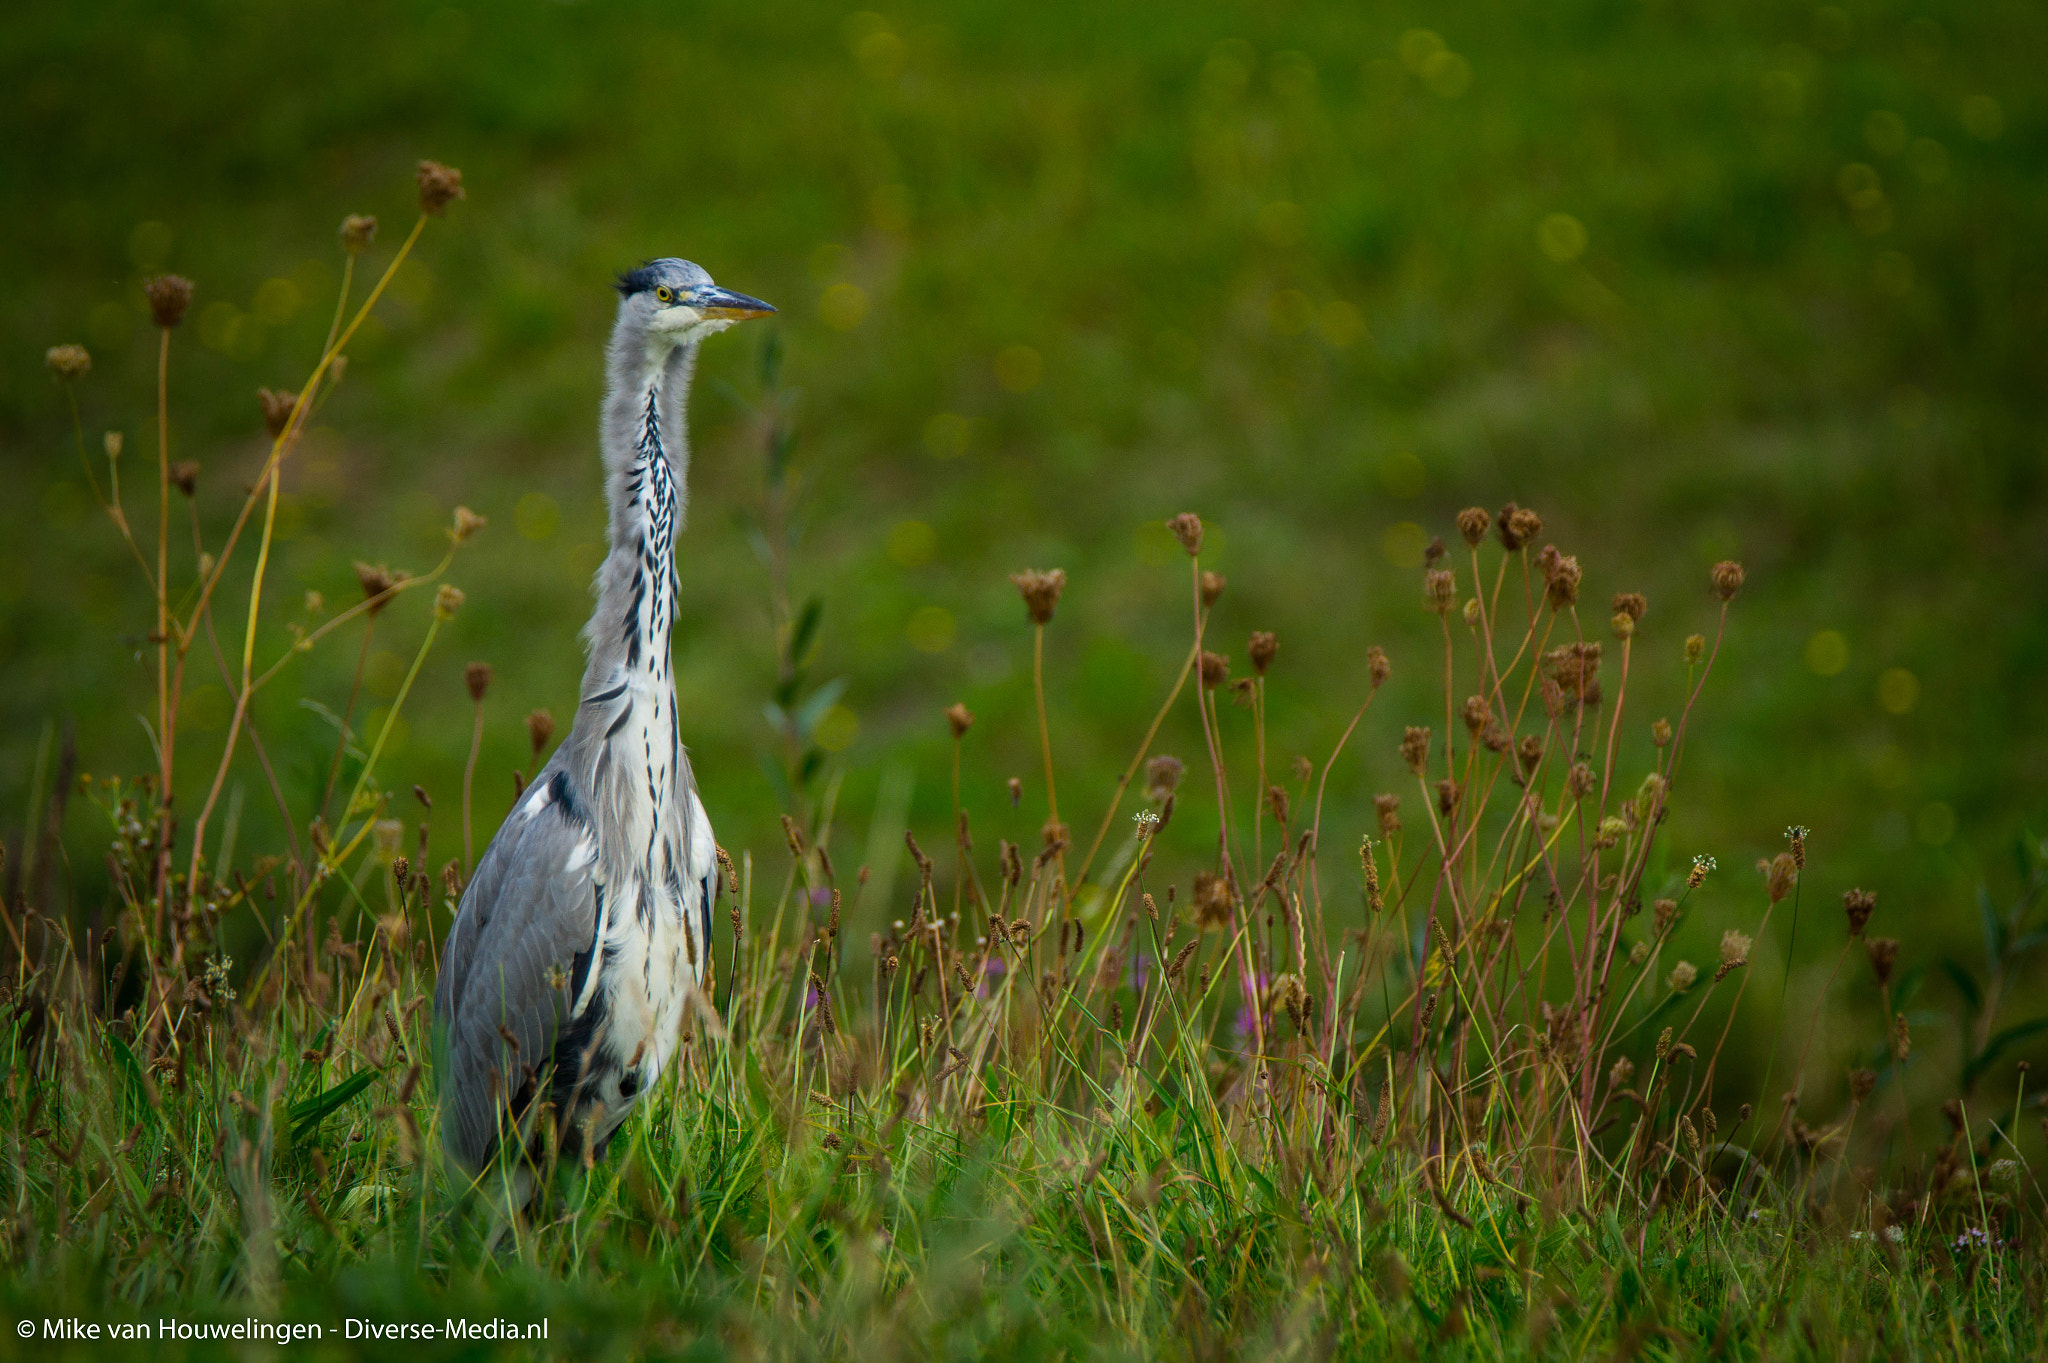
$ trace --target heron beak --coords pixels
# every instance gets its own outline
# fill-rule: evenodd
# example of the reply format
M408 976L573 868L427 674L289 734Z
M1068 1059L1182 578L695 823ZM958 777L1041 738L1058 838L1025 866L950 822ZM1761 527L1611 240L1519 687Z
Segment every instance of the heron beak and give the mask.
M690 303L702 317L709 319L744 320L776 313L777 309L762 300L714 286L707 286L690 295Z

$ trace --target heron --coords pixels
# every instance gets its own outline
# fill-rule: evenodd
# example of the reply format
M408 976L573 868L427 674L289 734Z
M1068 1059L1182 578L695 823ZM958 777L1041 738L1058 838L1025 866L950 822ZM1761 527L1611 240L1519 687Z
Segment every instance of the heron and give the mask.
M676 1047L683 1007L709 965L718 850L684 749L671 668L671 635L675 612L674 550L686 504L688 394L701 342L739 322L775 312L766 302L719 287L700 265L663 257L620 276L599 431L609 524L607 554L594 579L595 606L584 632L587 657L573 726L492 837L465 888L443 949L436 988L444 1146L453 1163L474 1180L503 1155L514 1168L515 1209L529 1200L548 1119L561 1156L599 1160L640 1096L654 1088Z

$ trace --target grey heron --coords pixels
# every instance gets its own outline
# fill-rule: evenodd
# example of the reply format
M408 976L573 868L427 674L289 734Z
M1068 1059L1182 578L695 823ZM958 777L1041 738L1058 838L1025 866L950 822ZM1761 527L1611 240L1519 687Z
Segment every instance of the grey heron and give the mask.
M503 1152L513 1157L520 1203L530 1190L542 1114L550 1112L562 1153L599 1158L640 1094L653 1088L675 1049L684 1003L709 962L716 846L682 743L671 666L675 538L683 520L688 454L685 405L701 341L741 320L775 312L766 302L720 288L694 262L664 257L620 277L600 429L609 522L607 554L595 577L595 609L584 632L588 658L573 726L497 830L464 890L444 948L436 988L444 1146L456 1165L477 1176Z

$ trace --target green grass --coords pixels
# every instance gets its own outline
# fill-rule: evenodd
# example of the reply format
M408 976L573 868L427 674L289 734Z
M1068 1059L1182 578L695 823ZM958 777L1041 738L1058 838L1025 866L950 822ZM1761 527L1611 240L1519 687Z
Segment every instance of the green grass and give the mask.
M2037 1109L2017 1061L2042 1054L2037 984L2043 545L2039 450L2047 222L2035 13L1472 7L1426 20L1385 9L839 12L562 7L507 15L310 7L284 28L225 10L52 9L11 30L0 173L29 191L0 256L10 293L0 426L16 494L0 500L0 795L9 915L4 1250L16 1314L548 1315L559 1351L1207 1356L1235 1351L1839 1354L2041 1349ZM424 996L460 872L534 764L527 713L569 710L600 510L589 435L611 270L674 249L785 312L711 346L698 390L677 675L713 823L745 867L746 934L718 999L731 1041L705 1033L605 1167L563 1175L509 1256L486 1257L479 1208L439 1179ZM272 521L254 386L299 385L321 355L345 258L324 241L344 211L383 216L352 310L412 221L400 171L423 154L462 164L472 197L427 231L284 442ZM157 343L141 280L168 267L199 281L168 355L170 459L200 461L194 497L170 492L167 611L190 643L187 684L158 708L155 625ZM987 930L983 892L1035 934L987 1000L941 992ZM1277 632L1278 660L1246 694L1175 686L1194 631L1244 679L1250 630ZM1142 850L1129 819L1157 802L1117 784L1136 754L1185 760L1176 814ZM1456 512L1515 499L1544 513L1527 557L1459 541ZM1601 640L1601 702L1545 706L1537 672L1571 689L1554 645ZM1194 509L1225 588L1201 613L1166 517ZM151 738L176 714L174 856L160 870ZM1034 641L1007 575L1057 565L1070 575L1057 617ZM1898 962L1874 972L1835 903L1870 885ZM1577 611L1549 612L1531 564L1548 542L1584 561ZM1782 901L1747 868L1798 823L1813 858ZM1457 713L1473 694L1547 756L1526 774ZM433 570L369 620L351 560ZM114 429L135 553L93 503ZM254 486L253 517L207 610L195 590ZM949 925L927 972L903 940L913 895ZM1422 607L1428 538L1452 543L1449 616ZM1708 570L1728 557L1749 569L1725 638ZM1174 920L1202 954L1166 989L1157 938ZM36 357L80 339L94 371L55 388ZM262 684L225 761L245 637ZM1364 907L1355 848L1374 835L1387 910ZM1069 849L1035 867L1054 773ZM1626 645L1607 624L1616 591L1650 598ZM1193 933L1197 871L1236 888ZM1402 732L1432 727L1427 775L1409 774ZM1075 979L1057 973L1071 916L1088 928ZM845 891L843 940L821 947L829 884ZM1753 936L1746 963L1713 980L1727 932ZM1151 954L1143 990L1094 953ZM829 1034L805 1000L812 971L837 1002ZM958 699L978 717L954 742L941 711ZM463 685L471 658L495 668L481 703ZM450 546L458 503L491 523Z

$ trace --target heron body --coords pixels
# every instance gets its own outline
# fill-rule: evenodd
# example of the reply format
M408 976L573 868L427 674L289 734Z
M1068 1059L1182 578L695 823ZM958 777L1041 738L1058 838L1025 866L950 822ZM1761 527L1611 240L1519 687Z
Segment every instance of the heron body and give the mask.
M664 258L620 279L621 304L607 354L608 384L601 425L609 521L608 553L595 579L596 605L585 632L588 657L573 727L494 835L465 889L444 949L436 991L436 1020L442 1032L443 1140L453 1161L474 1175L512 1140L526 1157L538 1151L542 1113L550 1114L561 1150L600 1157L641 1093L652 1089L674 1052L683 1005L709 962L717 851L681 739L671 667L671 636L675 611L674 542L683 520L688 454L685 413L698 347L705 337L772 307L720 288L694 263Z

